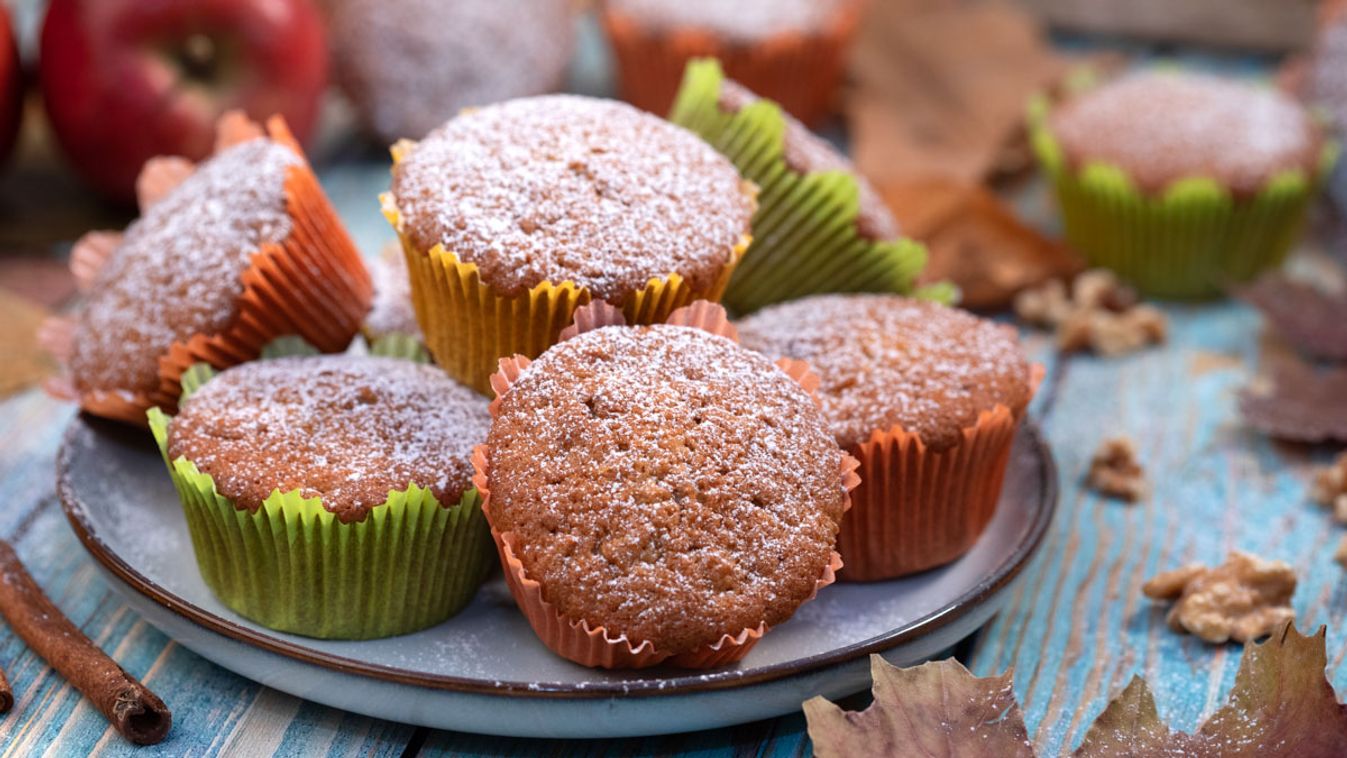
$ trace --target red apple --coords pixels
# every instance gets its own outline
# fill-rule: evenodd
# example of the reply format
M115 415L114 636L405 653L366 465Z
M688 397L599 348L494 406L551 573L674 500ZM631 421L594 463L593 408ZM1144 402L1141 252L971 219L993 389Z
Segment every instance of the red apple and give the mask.
M279 112L299 139L304 140L314 128L327 75L327 50L320 14L311 0L51 0L41 34L40 84L55 135L78 171L97 189L117 201L133 200L135 179L144 161L157 155L179 155L198 161L211 153L216 119L226 111L239 108L258 121Z
M0 2L0 161L4 160L12 150L20 124L23 106L23 79L22 66L8 9L4 4Z

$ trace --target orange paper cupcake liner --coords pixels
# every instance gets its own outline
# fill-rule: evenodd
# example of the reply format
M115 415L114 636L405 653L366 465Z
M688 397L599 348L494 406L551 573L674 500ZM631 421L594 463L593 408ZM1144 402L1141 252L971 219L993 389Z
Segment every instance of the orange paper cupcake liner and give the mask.
M765 622L734 634L724 634L718 642L693 651L675 654L656 649L652 642L631 640L624 635L611 636L607 628L567 617L544 598L541 584L528 576L514 549L515 535L510 532L500 533L492 526L491 531L511 594L541 641L553 652L580 665L604 668L645 668L663 664L690 669L714 668L737 662L747 655L769 628ZM700 302L673 312L668 322L701 328L717 335L733 334L733 328L721 306ZM575 328L567 330L567 338L599 327L625 324L624 314L606 303L596 302L577 311ZM490 406L494 417L501 398L532 361L521 355L499 360L500 369L490 380L498 395ZM482 508L490 526L489 455L485 444L475 447L472 459L474 470L473 482L482 496ZM807 601L813 599L822 588L834 582L843 560L835 550ZM844 487L850 492L859 484L856 459L844 453L840 473ZM781 364L786 373L803 384L816 378L803 361L786 361Z
M932 451L918 436L899 427L874 431L869 440L850 451L859 459L861 484L852 494L853 507L841 527L837 546L847 564L840 577L844 581L878 581L911 574L949 563L968 552L995 514L1020 416L1001 403L982 412L952 448ZM1036 391L1043 374L1041 366L1034 365L1031 376L1031 394Z
M171 345L159 361L159 387L148 393L104 389L79 391L66 379L48 385L53 394L77 396L83 411L143 426L148 407L174 408L181 393L180 377L193 364L204 361L218 370L257 358L265 346L280 336L296 335L325 353L344 350L358 331L373 297L372 283L359 254L306 162L289 168L284 183L286 210L292 221L292 232L279 243L262 245L241 277L244 288L237 302L237 312L231 323L217 335L200 333ZM116 246L119 235L98 232L83 239L72 253L71 267L80 285L87 288ZM176 162L149 165L147 201L152 202L188 176ZM259 135L257 128L230 117L221 120L219 147ZM266 126L270 138L304 155L281 118L273 117Z
M837 92L845 74L847 54L865 6L864 0L855 0L838 9L832 21L808 34L785 33L754 42L737 42L700 29L648 30L638 20L609 7L601 13L615 56L620 97L638 107L663 115L667 114L681 82L686 64L694 58L713 57L719 59L727 75L761 96L774 101L806 124L817 125L833 113Z
M428 251L417 249L401 231L401 218L390 194L382 195L385 215L399 235L407 261L414 308L428 349L437 364L456 380L486 395L500 358L517 354L535 358L558 340L561 330L572 322L577 309L594 299L588 289L568 280L559 284L544 281L521 295L502 295L482 280L477 264L464 262L438 244ZM699 289L679 274L650 279L643 289L632 294L620 308L628 324L662 323L674 310L698 300L719 300L751 239L746 233L708 288ZM407 147L394 147L394 160L398 161Z

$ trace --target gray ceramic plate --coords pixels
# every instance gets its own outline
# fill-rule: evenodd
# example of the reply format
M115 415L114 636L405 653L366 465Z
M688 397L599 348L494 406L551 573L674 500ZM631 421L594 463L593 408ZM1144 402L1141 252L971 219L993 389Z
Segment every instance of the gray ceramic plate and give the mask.
M188 648L229 670L296 696L370 716L432 727L512 736L599 737L643 735L711 728L795 712L805 698L818 694L837 698L869 687L867 654L878 652L897 664L911 664L938 654L986 622L1007 597L1011 584L1041 542L1056 504L1056 475L1050 452L1035 429L1027 426L1018 436L1000 508L989 529L969 554L950 566L907 579L881 583L831 585L787 623L770 631L740 665L701 673L661 669L610 673L578 667L551 654L540 644L512 602L499 575L490 579L467 609L442 625L415 634L374 641L322 641L271 631L233 614L213 597L198 575L184 518L162 461L146 433L82 416L71 422L58 462L58 489L71 525L118 593L153 625Z

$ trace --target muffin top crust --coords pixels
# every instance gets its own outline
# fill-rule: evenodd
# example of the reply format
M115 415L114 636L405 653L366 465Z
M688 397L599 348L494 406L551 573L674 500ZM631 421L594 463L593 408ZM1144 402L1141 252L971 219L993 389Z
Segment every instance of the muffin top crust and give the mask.
M808 362L822 379L818 393L838 444L847 449L868 441L874 431L898 427L917 435L934 450L948 449L960 440L962 430L974 424L979 414L1002 403L1018 415L1030 400L1030 369L1013 329L936 303L886 295L822 295L766 308L738 323L742 344L772 357L791 357Z
M374 291L372 306L365 322L365 330L368 336L375 338L392 334L401 334L420 338L422 333L415 314L406 259L401 246L394 242L384 247L379 256L368 264Z
M430 250L438 242L464 262L477 264L484 282L507 296L518 295L547 280L555 284L568 280L588 288L594 296L619 305L653 279L679 273L698 288L709 288L749 229L755 201L732 164L691 132L620 102L568 95L555 95L515 100L464 113L430 134L395 166L391 192L402 219L403 231L418 249Z
M1273 89L1204 74L1171 72L1151 72L1131 75L1093 89L1063 104L1050 116L1050 127L1072 167L1097 162L1115 165L1126 171L1143 191L1160 192L1175 180L1209 176L1243 197L1255 194L1280 172L1297 168L1312 176L1320 158L1322 136L1310 113L1287 95Z
M401 138L419 139L465 107L479 106L509 98L542 94L562 85L574 42L571 0L333 0L330 14L336 79L356 105L367 128L390 143ZM446 31L452 32L452 44L446 44Z
M872 240L887 240L897 238L900 233L897 221L874 187L856 168L850 160L783 109L781 113L785 124L784 139L784 160L789 168L801 174L831 171L841 171L850 174L856 181L859 192L859 213L856 220L857 230L863 237ZM723 79L717 106L729 113L735 113L760 98L749 89L730 79Z
M159 386L158 362L173 343L199 333L212 334L225 330L237 313L236 302L243 291L242 274L248 269L252 255L264 244L281 242L289 235L292 222L287 212L284 188L287 170L304 162L292 149L266 138L257 138L229 147L200 165L185 181L153 205L127 229L121 243L98 272L78 320L70 363L71 378L78 390L150 392Z
M183 456L213 478L219 492L240 507L254 512L273 491L298 491L305 497L320 497L324 507L345 522L362 521L371 508L385 503L391 491L405 490L410 483L429 489L444 507L454 506L471 486L471 450L485 438L490 422L486 400L452 380L436 367L390 358L339 355L280 358L243 364L222 372L191 395L169 426L168 450L171 461Z
M724 338L690 327L659 325L639 328L607 327L585 333L554 346L526 369L501 399L489 438L490 522L499 533L515 533L515 550L529 577L541 583L544 597L569 618L583 619L672 654L690 651L764 622L775 626L811 596L829 561L847 497L840 474L841 454L813 400L797 383L764 358Z
M722 0L605 0L606 8L624 14L655 30L675 30L688 27L708 30L738 41L751 41L786 33L817 33L831 21L839 11L855 5L856 0L737 0L733 3Z

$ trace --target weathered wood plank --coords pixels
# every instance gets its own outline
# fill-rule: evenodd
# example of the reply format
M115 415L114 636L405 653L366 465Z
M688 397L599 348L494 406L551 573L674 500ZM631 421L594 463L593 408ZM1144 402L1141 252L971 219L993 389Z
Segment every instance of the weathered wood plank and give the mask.
M1303 576L1294 603L1303 625L1328 624L1332 681L1341 689L1347 681L1343 660L1341 573L1329 556L1338 532L1324 511L1308 503L1304 492L1311 464L1327 461L1328 451L1278 447L1241 425L1233 394L1256 370L1259 345L1257 316L1242 305L1169 308L1173 331L1170 346L1122 359L1072 358L1062 389L1044 422L1063 476L1061 510L1045 549L1028 572L1026 585L984 633L971 659L975 672L988 675L1013 665L1017 672L1016 691L1037 744L1047 756L1075 746L1094 717L1135 672L1147 676L1162 711L1175 725L1189 730L1221 702L1232 683L1241 652L1238 646L1213 647L1167 630L1163 609L1140 597L1140 583L1153 573L1191 561L1217 562L1234 547L1290 562ZM1093 449L1106 435L1131 435L1139 444L1154 486L1149 500L1131 506L1102 499L1081 489L1080 482Z

